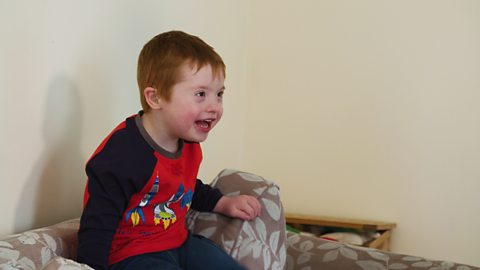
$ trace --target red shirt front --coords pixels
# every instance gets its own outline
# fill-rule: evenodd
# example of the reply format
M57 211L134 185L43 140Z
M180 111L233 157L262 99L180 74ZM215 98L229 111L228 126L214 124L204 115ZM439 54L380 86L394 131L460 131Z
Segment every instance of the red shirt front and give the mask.
M186 240L188 232L185 227L185 217L192 200L198 170L201 159L201 151L198 144L185 144L181 157L177 159L168 159L157 152L153 153L158 160L153 170L151 177L148 182L140 192L133 195L113 238L109 256L109 264L113 264L133 255L165 250L179 247Z

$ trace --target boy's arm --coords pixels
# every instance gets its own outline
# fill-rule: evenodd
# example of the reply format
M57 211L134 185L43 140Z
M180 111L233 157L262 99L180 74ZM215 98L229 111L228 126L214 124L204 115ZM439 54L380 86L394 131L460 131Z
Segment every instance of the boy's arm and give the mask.
M78 246L77 261L84 263L97 270L102 269L108 269L108 263L109 253L112 241L117 225L123 214L124 208L127 203L128 198L126 197L125 188L121 186L118 180L113 173L99 170L93 170L91 166L87 166L87 172L88 178L87 189L89 196L82 214L78 236Z
M197 211L210 212L216 212L230 217L239 218L245 220L251 220L260 215L261 209L260 203L258 201L255 197L247 195L229 196L223 196L221 192L217 189L215 189L208 185L203 184L201 180L197 179L191 207Z
M218 189L213 188L209 185L204 184L200 179L197 179L196 182L194 193L192 200L191 208L198 211L203 212L212 212L217 203L223 195Z

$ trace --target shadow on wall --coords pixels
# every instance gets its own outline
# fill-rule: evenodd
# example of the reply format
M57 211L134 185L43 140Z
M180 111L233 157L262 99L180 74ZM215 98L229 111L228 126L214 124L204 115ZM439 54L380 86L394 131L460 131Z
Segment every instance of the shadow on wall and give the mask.
M53 80L48 89L46 109L44 118L43 133L45 147L29 177L25 182L25 186L19 199L16 215L15 229L19 231L48 225L71 218L79 217L82 209L83 192L86 180L84 173L84 161L81 155L80 146L82 118L80 99L76 85L66 77L58 76Z

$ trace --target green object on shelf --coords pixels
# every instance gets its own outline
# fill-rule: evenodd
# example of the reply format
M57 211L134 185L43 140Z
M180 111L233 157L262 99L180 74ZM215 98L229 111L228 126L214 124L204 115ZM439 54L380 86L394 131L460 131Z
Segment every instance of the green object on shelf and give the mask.
M293 227L287 224L286 227L286 231L292 232L295 233L299 233L301 232L297 229L296 229Z

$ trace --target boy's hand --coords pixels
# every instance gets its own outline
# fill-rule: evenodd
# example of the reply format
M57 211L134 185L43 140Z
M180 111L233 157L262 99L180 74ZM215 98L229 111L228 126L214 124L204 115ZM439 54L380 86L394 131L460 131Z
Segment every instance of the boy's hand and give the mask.
M213 211L230 217L239 218L245 220L252 220L256 217L260 215L261 211L261 207L259 201L255 197L247 195L240 195L236 196L224 196L220 198L215 207Z

